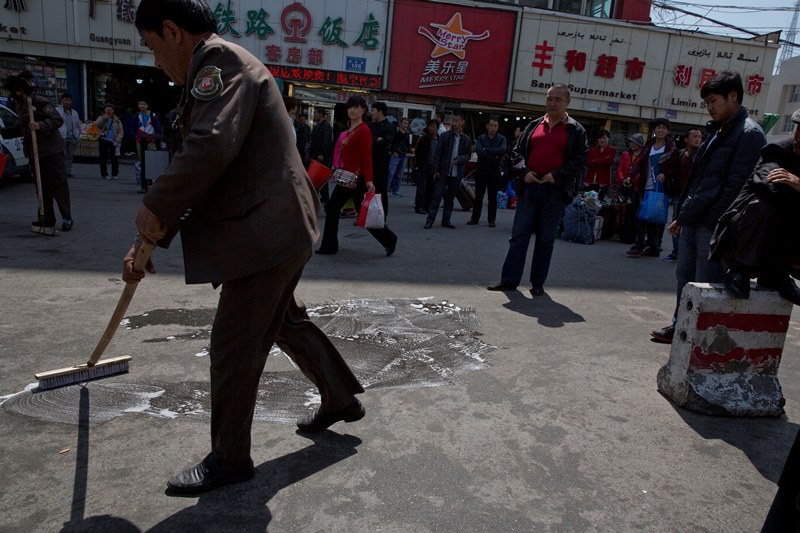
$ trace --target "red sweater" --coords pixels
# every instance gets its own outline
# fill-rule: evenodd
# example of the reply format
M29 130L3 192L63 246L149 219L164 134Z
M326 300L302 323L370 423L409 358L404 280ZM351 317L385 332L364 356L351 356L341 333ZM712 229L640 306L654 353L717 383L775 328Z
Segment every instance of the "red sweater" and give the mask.
M364 177L367 183L373 181L372 148L372 134L368 126L362 122L343 139L341 145L341 154L342 168L349 171Z
M564 164L564 156L567 146L567 127L562 121L550 127L543 122L533 130L530 140L530 148L527 162L527 166L539 177L543 176Z
M587 185L595 183L602 187L609 185L611 180L611 167L616 156L616 148L612 146L608 146L604 149L594 147L590 148L587 157L587 164L588 170L584 184Z

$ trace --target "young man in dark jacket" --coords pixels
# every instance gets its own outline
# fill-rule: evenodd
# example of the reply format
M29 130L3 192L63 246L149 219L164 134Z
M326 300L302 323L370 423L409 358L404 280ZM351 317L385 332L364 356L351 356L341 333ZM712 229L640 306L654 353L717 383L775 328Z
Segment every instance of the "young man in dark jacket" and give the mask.
M547 114L532 121L519 138L515 146L512 157L514 171L522 175L522 188L520 192L509 242L509 250L503 266L500 282L487 288L493 291L515 291L521 280L531 236L536 232L536 239L531 268L531 293L535 296L544 295L544 285L549 269L557 229L567 206L576 194L586 171L586 158L588 147L586 132L582 125L568 115L567 108L570 101L569 89L563 84L556 84L548 89L546 104Z
M420 138L416 145L414 153L415 159L415 165L414 169L416 185L415 210L417 214L427 214L430 204L433 192L433 163L432 158L435 152L439 137L438 131L439 125L438 120L432 119L427 122L427 133Z
M388 181L390 158L390 148L393 144L397 128L393 123L386 119L388 108L384 102L374 102L371 107L372 121L369 126L373 136L372 152L373 174L373 181L376 193L380 194L385 214L388 218Z
M480 220L484 195L488 189L488 223L489 227L495 227L495 223L497 207L497 194L501 185L501 174L503 158L506 152L506 138L502 135L498 135L499 120L496 115L492 115L487 124L487 133L479 136L477 142L478 165L475 182L476 188L471 219L466 224L475 226Z
M333 141L333 135L332 128L327 119L327 110L320 107L316 107L314 114L315 125L312 131L311 136L309 154L311 158L326 166L330 167L332 163Z
M687 184L681 194L675 213L675 219L669 227L670 234L679 236L679 254L676 268L677 288L677 302L672 324L650 333L656 342L671 343L675 330L674 326L683 287L689 282L723 283L724 273L721 262L709 259L709 248L712 234L720 217L736 198L758 162L761 149L767 142L760 126L748 116L748 110L742 106L743 86L740 74L730 71L722 71L710 79L701 90L701 95L713 120L706 126L707 136L697 152Z

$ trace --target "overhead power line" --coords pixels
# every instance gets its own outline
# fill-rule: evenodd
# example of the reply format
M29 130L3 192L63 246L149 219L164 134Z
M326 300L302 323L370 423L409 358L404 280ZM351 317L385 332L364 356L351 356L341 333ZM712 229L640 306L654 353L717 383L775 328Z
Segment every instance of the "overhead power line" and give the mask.
M673 5L680 2L670 2L669 4L663 1L653 1L652 6L662 9L680 13L711 22L720 26L734 30L755 37L761 36L762 34L711 18L707 16L680 8ZM800 44L790 41L781 39L779 44L800 48ZM698 4L692 4L701 7L710 7L707 5L702 6ZM690 26L694 25L686 25Z

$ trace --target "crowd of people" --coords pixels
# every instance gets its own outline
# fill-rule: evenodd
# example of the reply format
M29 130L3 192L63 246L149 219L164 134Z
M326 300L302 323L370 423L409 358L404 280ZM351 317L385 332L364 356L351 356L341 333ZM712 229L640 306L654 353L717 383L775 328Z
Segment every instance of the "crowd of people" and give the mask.
M742 105L742 79L735 72L721 71L703 85L700 94L712 119L704 134L695 127L684 133L685 148L678 150L668 119L654 119L648 138L638 133L627 137L627 149L618 157L605 130L590 149L586 130L569 112L570 90L559 83L548 88L543 114L517 130L511 144L498 131L498 117L489 117L485 132L474 141L464 129L465 115L455 110L448 128L439 116L427 123L426 131L413 148L406 118L390 122L385 102L368 105L362 96L353 96L346 102L348 126L335 136L324 108L316 110L313 130L291 97L281 99L277 84L259 59L216 35L215 17L207 6L188 10L185 3L168 0L141 0L135 23L157 63L176 84L187 83L175 129L183 133L172 162L145 196L135 219L138 235L123 262L123 281L137 284L145 275L132 267L143 242L167 248L180 231L187 283L209 283L222 289L211 335L211 450L204 460L169 479L168 490L180 494L197 494L254 477L250 435L258 384L270 347L276 342L320 390L321 406L297 420L300 431L319 432L340 421L355 422L366 414L356 395L364 390L328 337L312 323L294 292L318 235L319 195L326 205L324 229L316 253L337 254L341 210L351 198L358 209L366 194L381 194L384 226L369 230L389 257L395 253L399 237L387 226L390 196L400 196L400 182L409 154L414 153L415 212L426 215L424 229L431 229L443 204L441 226L452 230L453 201L475 150L477 157L475 200L468 226L481 220L484 195L488 192L488 225L495 227L497 193L510 181L518 198L507 253L492 291L515 291L520 286L531 238L536 235L530 272L531 294L543 296L556 238L566 208L581 191L596 191L602 199L622 196L629 211L639 211L651 192L674 198L674 213L667 229L674 239L668 259L676 261L677 295L691 281L722 283L734 298L748 297L751 277L800 306L800 292L789 276L799 275L798 234L791 219L800 198L800 126L792 138L767 146L763 131ZM38 146L43 206L33 231L54 235L56 202L67 232L72 224L67 180L79 122L66 93L59 109L35 96L31 82L20 74L5 81L25 129L26 148ZM104 179L118 178L118 160L126 129L110 104L94 122L99 131L100 171ZM665 224L637 219L631 258L659 256ZM160 138L160 122L142 100L136 120L136 138L143 149ZM303 170L312 160L336 170L322 193L315 191ZM674 322L651 334L655 341L671 342L675 329ZM791 119L800 125L799 109Z

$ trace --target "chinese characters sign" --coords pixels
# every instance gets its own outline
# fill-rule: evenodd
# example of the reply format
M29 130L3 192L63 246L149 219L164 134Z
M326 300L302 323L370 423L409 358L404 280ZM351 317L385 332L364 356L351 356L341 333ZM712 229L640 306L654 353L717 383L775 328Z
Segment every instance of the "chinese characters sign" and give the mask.
M689 123L704 123L708 118L699 94L703 85L720 70L734 70L741 74L745 84L745 105L755 114L764 107L766 90L777 48L754 42L738 41L710 36L687 36L671 31L651 28L643 29L617 23L587 21L541 14L524 13L511 101L541 105L544 101L544 93L553 83L566 83L570 89L573 109L646 118L669 115Z
M395 4L388 90L393 91L490 102L505 102L509 67L506 61L497 61L502 57L512 57L516 15L512 12L482 8L423 2L416 0L398 0Z
M284 66L292 68L272 70L283 72L285 79L293 81L312 81L328 84L351 86L354 79L357 87L374 87L376 75L380 81L375 88L381 88L383 64L382 58L386 37L386 4L365 0L347 0L340 2L328 2L264 0L211 0L210 5L215 13L218 34L243 46L259 57L271 67ZM326 76L322 72L354 72L357 76Z

